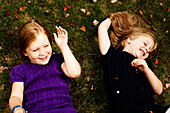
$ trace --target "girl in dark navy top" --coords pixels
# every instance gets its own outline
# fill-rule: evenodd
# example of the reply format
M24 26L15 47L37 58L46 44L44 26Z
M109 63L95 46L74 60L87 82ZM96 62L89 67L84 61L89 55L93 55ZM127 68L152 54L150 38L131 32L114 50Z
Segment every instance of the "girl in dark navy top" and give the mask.
M109 18L105 20L100 24L98 29L99 45L100 50L102 58L104 80L106 87L107 94L108 98L109 112L114 113L164 113L168 110L168 106L164 107L159 105L155 105L153 95L155 93L159 95L162 93L163 88L162 83L156 76L153 72L151 68L152 66L151 62L147 59L152 52L157 49L157 44L155 40L154 34L149 30L147 25L143 26L139 23L144 23L140 18L135 15L124 12L118 12L116 13L112 13ZM111 34L109 39L108 31L109 27L111 30Z

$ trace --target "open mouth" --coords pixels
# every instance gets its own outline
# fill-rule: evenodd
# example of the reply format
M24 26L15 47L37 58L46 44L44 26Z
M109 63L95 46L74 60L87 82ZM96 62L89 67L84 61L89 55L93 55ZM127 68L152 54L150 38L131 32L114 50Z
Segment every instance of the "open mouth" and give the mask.
M143 56L145 56L145 52L141 49L141 52Z

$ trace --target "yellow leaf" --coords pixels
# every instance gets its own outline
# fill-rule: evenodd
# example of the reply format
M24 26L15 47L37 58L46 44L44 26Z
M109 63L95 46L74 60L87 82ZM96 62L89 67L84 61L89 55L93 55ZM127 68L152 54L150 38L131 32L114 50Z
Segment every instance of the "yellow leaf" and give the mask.
M82 27L80 29L85 32L86 31L86 27L82 25Z
M166 19L166 18L164 18L163 20L165 23Z
M142 16L143 14L143 13L140 9L139 12Z
M28 0L28 3L31 3L31 0Z
M20 7L20 11L24 11L22 10L26 9L25 5L24 7Z

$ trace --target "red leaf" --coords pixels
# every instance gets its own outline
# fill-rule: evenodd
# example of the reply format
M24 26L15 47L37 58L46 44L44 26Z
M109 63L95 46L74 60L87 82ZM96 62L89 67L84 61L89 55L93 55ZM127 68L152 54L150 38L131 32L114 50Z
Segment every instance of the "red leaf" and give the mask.
M18 19L18 15L16 14L14 15L16 19Z
M64 8L64 11L68 11L71 7L70 5L66 5Z
M156 64L160 63L158 58L157 60L156 58L155 64Z
M12 12L8 11L7 10L6 14L10 14Z
M146 19L145 20L146 22L150 24L152 23Z

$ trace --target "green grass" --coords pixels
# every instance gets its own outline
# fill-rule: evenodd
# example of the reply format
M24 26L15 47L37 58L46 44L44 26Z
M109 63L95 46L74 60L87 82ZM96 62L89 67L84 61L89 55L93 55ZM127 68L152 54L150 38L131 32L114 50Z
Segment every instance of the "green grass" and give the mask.
M110 3L110 0L100 0L96 3L93 2L93 0L31 0L31 3L28 3L28 0L17 0L13 1L7 0L0 0L1 6L0 11L1 15L0 26L0 67L8 67L0 72L0 112L5 113L10 112L8 104L11 89L10 78L10 72L13 67L21 62L19 55L17 44L17 33L21 26L26 22L33 18L37 20L45 26L51 34L56 31L54 26L61 26L67 30L69 35L69 45L75 56L79 62L82 68L82 73L80 77L76 79L72 79L70 85L70 94L72 97L74 106L78 112L83 113L96 113L100 112L103 113L107 113L106 93L104 89L101 66L100 63L100 54L98 46L97 37L97 30L98 26L93 26L93 20L97 20L100 22L105 19L108 14L112 12L123 11L127 11L139 15L142 19L146 20L147 19L154 30L155 30L157 39L159 44L159 47L157 56L151 59L154 65L154 71L158 77L164 84L169 82L169 39L168 41L169 34L168 29L169 31L169 14L168 10L169 4L168 0L157 0L153 1L147 0L122 0L113 4ZM170 102L168 95L170 93L169 90L165 90L159 97L155 95L156 103L163 105L168 105ZM86 9L86 11L90 12L90 15L86 15L79 10L82 8ZM64 11L64 7L69 4L71 7L68 11ZM59 52L58 48L54 43L53 46L54 50ZM82 25L86 27L86 31L85 32L80 29ZM26 7L23 11L19 11L21 7ZM159 59L159 63L155 64L155 59ZM143 15L139 14L139 10L143 11ZM67 13L70 16L65 17ZM17 19L14 15L18 15ZM57 19L60 22L56 22Z

